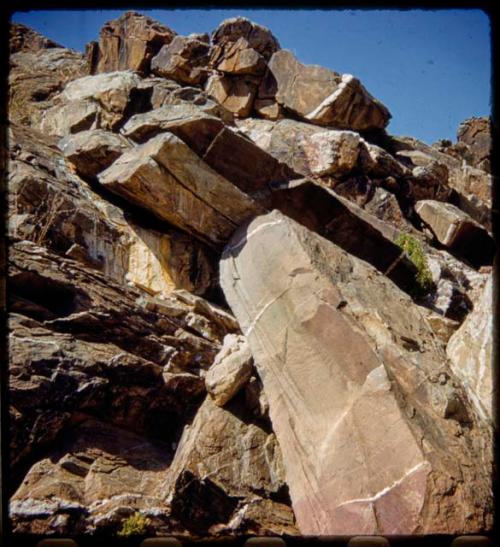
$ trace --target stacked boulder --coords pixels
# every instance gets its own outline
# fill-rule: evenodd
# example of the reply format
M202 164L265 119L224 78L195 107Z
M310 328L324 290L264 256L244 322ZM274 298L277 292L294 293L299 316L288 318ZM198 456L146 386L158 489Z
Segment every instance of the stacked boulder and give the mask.
M226 20L211 34L182 36L148 17L130 11L102 28L99 41L87 46L87 58L39 37L27 52L22 28L13 30L10 89L11 110L9 187L10 285L10 362L12 483L10 512L15 532L69 533L115 533L139 513L144 533L203 538L240 534L289 535L469 533L489 530L492 522L492 408L490 306L494 249L491 231L491 184L481 131L462 126L459 143L428 145L411 138L390 136L385 130L391 114L355 77L299 62L267 29L242 17ZM43 109L33 105L37 91L52 82ZM31 95L18 84L33 67ZM72 74L62 70L71 58L76 60Z

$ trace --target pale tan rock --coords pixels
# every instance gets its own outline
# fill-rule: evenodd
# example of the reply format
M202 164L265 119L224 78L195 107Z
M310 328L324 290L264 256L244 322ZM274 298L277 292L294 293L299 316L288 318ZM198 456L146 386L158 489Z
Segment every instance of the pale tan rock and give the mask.
M351 171L355 166L357 162L360 148L360 139L359 134L351 131L344 131L330 130L316 133L303 141L302 145L312 174L320 177L327 175L337 175Z
M451 337L447 346L447 354L453 371L463 383L468 394L480 415L490 421L494 419L493 398L493 277L490 276L484 288L481 296L475 304L473 310L467 317L463 324Z
M247 343L244 337L240 335L227 335L224 340L223 346L215 358L214 362L208 371L205 377L205 383L207 391L214 401L219 406L223 406L236 395L249 379L253 370L253 358Z
M172 133L165 132L124 154L107 169L99 175L99 182L112 191L150 211L159 218L167 221L192 234L201 240L216 246L223 244L230 236L236 227L246 219L262 211L261 206L224 178L214 171L202 160L181 140Z
M229 76L214 74L208 80L206 84L205 90L209 96L213 97L217 102L238 117L246 117L250 115L257 89L257 85L250 77L238 76Z
M494 252L494 244L486 229L464 212L452 204L429 200L421 200L416 203L415 210L424 223L431 229L436 238L441 244L465 257L471 263L476 266L492 263Z
M44 114L40 123L40 130L49 135L61 137L82 131L95 129L100 127L101 111L98 105L91 100L75 100L55 105L47 110Z
M282 451L291 499L300 532L307 535L338 534L398 534L477 531L491 521L490 460L488 435L482 431L462 388L446 364L446 355L420 312L404 294L371 267L275 211L242 227L227 246L221 264L221 285L249 343L269 401L270 417ZM427 380L442 373L448 376L445 384Z
M287 491L280 449L273 433L267 432L244 407L238 397L229 403L226 409L218 407L211 398L207 396L191 425L185 428L164 483L158 485L158 490L171 507L172 516L185 525L192 533L205 535L220 533L291 534L297 534L293 514L287 503Z

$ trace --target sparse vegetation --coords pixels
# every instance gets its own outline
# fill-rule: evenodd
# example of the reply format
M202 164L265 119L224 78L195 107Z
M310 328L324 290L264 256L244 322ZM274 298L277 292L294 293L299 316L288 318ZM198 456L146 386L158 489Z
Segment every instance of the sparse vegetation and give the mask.
M148 518L138 512L137 512L125 519L122 523L122 527L117 533L118 537L127 538L133 536L144 535L147 531L147 527L149 526L150 522Z
M433 284L432 276L428 266L427 260L420 241L411 235L402 232L398 237L395 242L408 256L417 269L416 280L418 284L418 288L420 292L427 293L432 288Z

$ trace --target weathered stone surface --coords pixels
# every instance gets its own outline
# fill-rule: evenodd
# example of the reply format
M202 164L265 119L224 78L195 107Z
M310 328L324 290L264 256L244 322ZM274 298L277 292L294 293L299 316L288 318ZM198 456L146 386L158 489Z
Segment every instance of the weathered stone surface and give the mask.
M220 106L211 101L206 105L200 106L188 103L166 105L131 117L122 129L121 133L137 142L142 143L157 135L166 131L172 132L184 140L200 154L204 154L209 145L217 134L224 126L223 122L218 115Z
M9 25L9 53L12 54L22 51L29 51L34 52L45 49L54 48L63 48L63 46L44 36L29 27L19 23L11 23Z
M244 337L240 335L227 335L224 340L222 348L215 358L213 363L205 377L205 383L207 391L214 401L219 406L223 406L236 395L249 379L253 370L253 358L247 343Z
M232 43L230 47L226 47L223 59L217 63L217 69L223 73L234 74L253 74L258 75L264 72L266 67L266 63L263 56L259 54L256 50L249 47L246 39L240 37L236 42Z
M395 155L397 159L406 164L410 168L431 166L436 163L448 167L447 183L454 192L450 199L453 203L491 231L491 209L492 177L485 172L472 168L459 159L450 155L441 152L437 149L422 142L417 139L408 137L391 137L387 145L391 153Z
M493 279L491 275L484 288L481 296L475 304L473 310L467 317L463 324L451 337L447 346L447 353L452 370L463 383L467 393L481 417L490 421L494 419L493 396Z
M74 415L83 412L138 432L170 440L180 433L185 418L195 410L205 389L201 371L209 368L226 334L237 330L237 325L230 315L199 298L190 301L181 294L172 293L163 300L150 299L138 290L116 283L109 278L77 262L54 254L29 242L18 242L10 247L10 310L13 316L10 322L10 399L15 415L12 433L12 465L22 464L31 453L54 439Z
M181 140L173 134L167 132L159 135L123 155L106 170L99 175L99 180L105 187L132 202L152 212L159 218L165 220L191 233L199 239L217 247L225 243L236 227L246 219L262 211L262 207L248 196L212 169L202 160Z
M165 482L159 490L165 493L173 516L195 535L239 533L268 534L298 534L290 506L280 450L274 434L267 431L261 422L257 421L243 405L240 397L236 398L224 409L216 405L208 396L190 426L185 428Z
M303 148L312 174L320 177L326 175L332 175L346 173L352 170L357 163L360 147L360 138L357 133L350 131L344 131L331 130L316 133L307 139L303 144Z
M402 289L411 293L415 285L416 270L414 266L394 242L399 234L398 230L381 221L333 191L308 181L298 180L274 189L272 195L272 207L339 246L346 251L368 262L387 276ZM309 204L306 210L304 203Z
M57 94L61 92L67 82L85 75L85 60L81 54L69 49L54 47L34 51L23 49L10 55L9 60L10 67L8 80L9 86L9 120L39 129L41 121L47 109L53 106L53 100Z
M275 97L277 102L295 114L315 124L359 131L385 127L390 119L390 112L368 93L357 79L350 75L341 75L317 65L304 65L298 62L290 51L280 50L273 55L269 62L267 74L259 89L259 99L266 99Z
M465 143L468 147L472 154L472 165L486 171L490 172L490 157L492 145L491 124L489 118L470 118L461 123L457 132L457 138L459 143Z
M159 76L166 77L185 84L196 85L203 83L207 79L208 70L207 66L209 59L210 47L208 43L197 38L187 37L175 36L171 43L164 45L157 55L151 60L151 71Z
M486 230L468 215L450 203L445 203L432 200L423 200L416 203L415 210L419 216L432 231L438 241L446 247L453 250L466 258L474 265L491 264L494 256L494 243Z
M151 60L160 50L164 44L168 44L173 40L176 34L173 30L148 17L135 12L127 12L119 18L105 24L100 33L98 54L91 60L91 73L113 72L119 70L134 70L145 74L149 71Z
M40 130L44 133L53 136L61 136L77 133L81 131L92 130L101 126L101 114L102 110L99 105L89 99L65 102L57 104L53 106L44 113L40 126Z
M202 295L213 287L214 267L208 250L187 235L169 227L151 224L136 215L127 215L118 207L94 192L88 184L70 171L54 139L11 124L10 140L10 165L8 183L9 212L8 227L10 236L26 239L46 247L59 254L68 256L96 269L120 283L130 283L153 295L162 296L177 288L186 289Z
M433 332L410 299L374 269L275 211L241 228L225 250L221 266L221 283L227 298L247 338L269 402L271 421L281 447L292 503L300 532L307 535L336 534L398 534L477 531L491 524L490 448L461 386L447 366L445 352L434 341ZM446 383L432 381L445 372Z
M222 121L192 105L172 105L135 116L124 126L123 133L137 141L142 142L165 131L173 133L185 142L208 165L240 189L251 195L267 192L270 184L285 181L298 176L271 155L263 151L242 133L232 127L225 126ZM229 148L232 154L226 153ZM254 169L257 164L260 169Z
M250 115L257 89L257 83L252 76L234 76L214 74L207 81L205 89L207 93L228 110L238 117L246 117Z
M212 65L223 71L217 64L221 62L231 62L230 60L235 51L243 51L246 49L251 49L258 53L266 61L270 59L271 55L279 49L279 43L270 30L243 17L237 17L224 20L214 32L212 36L213 51L211 61Z
M109 166L123 153L131 147L126 139L110 132L98 129L94 130L82 131L74 135L71 135L61 140L58 146L64 154L67 159L74 165L78 173L84 177L94 177Z
M10 501L10 513L15 533L29 533L70 535L97 532L112 534L118 531L123 520L138 511L149 519L148 532L153 533L164 529L169 517L167 509L155 491L157 484L164 478L172 457L172 450L170 444L149 440L122 429L82 416L79 424L66 434L63 442L47 457L38 461L30 470Z

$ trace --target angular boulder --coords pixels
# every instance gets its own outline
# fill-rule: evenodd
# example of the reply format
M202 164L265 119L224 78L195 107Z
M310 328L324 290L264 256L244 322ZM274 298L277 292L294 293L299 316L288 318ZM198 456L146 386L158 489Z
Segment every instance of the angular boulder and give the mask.
M174 31L154 20L138 13L130 11L125 13L120 18L107 22L101 30L99 39L98 50L91 53L89 60L91 74L127 70L133 70L145 74L149 71L151 60L160 50L162 46L171 42L176 35Z
M205 383L207 391L214 401L217 406L223 406L236 395L249 379L253 370L253 358L247 343L244 337L240 335L227 335L224 340L223 346L215 358L214 362L205 376Z
M357 133L350 131L343 131L331 130L316 133L304 141L303 148L312 174L321 177L327 175L337 175L346 173L352 170L355 166L357 162L360 149L360 138Z
M77 134L69 136L61 140L58 146L64 154L67 159L74 165L77 171L81 176L92 178L108 167L123 153L132 147L125 138L107 131L98 129L78 132Z
M237 17L224 20L212 34L212 39L213 49L211 63L220 70L218 63L228 61L231 57L231 52L247 49L253 50L261 56L265 61L269 60L272 54L280 48L278 41L273 35L270 30L243 17ZM236 48L234 44L239 44Z
M325 68L315 65L302 65L289 50L281 50L273 54L269 62L268 71L259 89L258 97L265 100L274 96L277 102L296 115L314 124L358 131L385 128L390 118L390 114L386 107L371 96L357 79L350 75L341 75Z
M258 82L251 76L244 77L214 74L207 80L205 91L219 103L236 116L241 118L249 116L252 110L254 100L257 90Z
M432 200L421 200L416 203L415 211L422 220L432 231L437 240L444 246L463 256L475 266L492 263L495 249L493 240L485 229L468 215L450 203L445 203Z
M216 172L182 141L172 133L165 132L124 154L107 169L99 175L99 182L107 188L135 204L150 211L159 218L167 221L215 247L223 245L238 225L246 219L262 212L262 207L255 201Z
M491 468L484 456L484 435L476 436L477 418L459 382L447 366L443 348L435 343L432 329L408 297L366 263L355 258L274 210L239 229L227 247L221 262L221 285L248 341L269 402L270 417L281 448L292 504L301 535L449 533L476 532L491 524ZM441 373L446 382L436 381Z
M493 290L493 277L490 276L479 299L475 304L473 309L458 330L451 336L446 349L452 370L463 383L468 394L481 417L490 421L494 419L493 394L493 315L494 311Z
M34 52L45 49L54 48L63 48L63 46L44 36L29 27L19 23L10 23L9 28L9 53L12 54L22 51L30 51Z
M159 76L172 79L181 83L192 85L197 85L202 83L206 80L208 73L207 65L209 60L210 46L208 41L203 41L196 37L189 37L175 36L171 43L164 45L157 55L151 60L151 71L155 74Z

